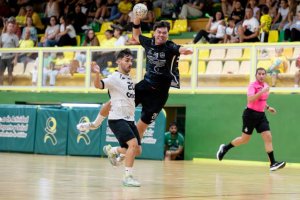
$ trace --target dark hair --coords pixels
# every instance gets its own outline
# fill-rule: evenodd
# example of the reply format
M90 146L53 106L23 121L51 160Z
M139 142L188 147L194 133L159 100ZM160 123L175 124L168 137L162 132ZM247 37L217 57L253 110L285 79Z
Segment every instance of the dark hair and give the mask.
M118 53L116 57L116 59L121 59L128 56L133 56L131 51L129 51L131 50L127 48L125 49L124 49L119 52Z
M221 14L221 19L219 20L223 20L224 19L224 15L222 11L218 10L218 12L217 10L213 16L213 22L217 21L216 20L216 13L220 12Z
M55 19L55 24L57 24L57 17L55 16L51 16L49 19L49 25L51 25L50 21L51 21L52 18Z
M266 69L261 67L260 67L256 69L256 71L255 75L257 75L258 71L264 71L266 74Z
M157 28L162 28L166 27L168 30L169 32L170 28L170 23L166 21L158 21L157 23L156 21L153 27L154 32Z
M268 6L264 5L266 6L263 6L262 10L262 14L268 14L269 13L269 9Z
M112 35L113 35L114 31L110 29L109 29L104 32L106 32Z
M89 29L86 31L85 38L85 42L88 43L92 41L95 37L95 33L93 29ZM93 31L94 35L94 36L91 40L89 37L89 32L92 31Z
M169 124L169 128L173 126L176 126L177 129L177 123L176 122L172 122Z

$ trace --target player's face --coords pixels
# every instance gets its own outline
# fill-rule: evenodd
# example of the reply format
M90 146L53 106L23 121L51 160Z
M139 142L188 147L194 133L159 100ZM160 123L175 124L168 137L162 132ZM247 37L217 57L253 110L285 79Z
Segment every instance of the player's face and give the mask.
M172 134L176 134L177 132L177 127L176 126L172 126L169 128L169 132Z
M262 82L266 81L265 80L266 75L266 71L264 70L258 70L257 74L256 72L256 77L257 81Z
M160 45L166 43L166 42L168 38L168 31L167 27L160 27L162 28L157 28L154 32L155 43L156 45Z
M122 73L127 74L130 72L132 66L133 58L132 56L126 56L117 60L117 63L119 67L119 71Z

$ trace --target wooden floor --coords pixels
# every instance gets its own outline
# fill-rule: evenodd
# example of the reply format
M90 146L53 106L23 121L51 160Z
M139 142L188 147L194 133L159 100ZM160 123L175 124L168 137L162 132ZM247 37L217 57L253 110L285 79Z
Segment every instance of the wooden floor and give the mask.
M286 168L279 171L270 173L267 166L247 165L240 165L214 161L210 162L200 161L177 161L169 162L159 161L137 160L135 175L142 184L141 188L128 188L121 186L121 179L123 172L123 167L115 168L111 167L107 159L103 158L91 157L47 156L43 155L4 153L0 153L0 199L28 199L32 200L37 199L46 200L55 199L95 199L104 200L108 199L119 200L163 199L186 200L210 199L222 200L220 199L241 200L256 199L265 200L300 199L300 172L299 168L287 165Z

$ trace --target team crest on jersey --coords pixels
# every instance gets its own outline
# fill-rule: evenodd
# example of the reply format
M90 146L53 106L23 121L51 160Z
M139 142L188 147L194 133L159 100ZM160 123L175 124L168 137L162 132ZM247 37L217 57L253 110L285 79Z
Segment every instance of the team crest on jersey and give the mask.
M245 126L244 132L247 133L248 132L248 128L246 127Z
M160 58L165 58L165 53L163 52L160 53Z

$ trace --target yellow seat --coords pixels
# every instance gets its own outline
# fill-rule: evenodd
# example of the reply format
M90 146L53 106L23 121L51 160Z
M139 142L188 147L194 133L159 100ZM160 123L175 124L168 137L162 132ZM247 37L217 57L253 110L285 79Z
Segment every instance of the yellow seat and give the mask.
M198 64L198 74L204 74L206 70L206 65L205 61L199 61Z
M226 49L211 49L210 55L209 57L211 60L216 59L224 59L226 51Z
M70 63L72 59L73 61L75 54L75 52L71 51L72 52L65 51L64 53L63 51L65 61L67 62L65 63Z
M251 49L249 48L245 48L242 56L242 60L250 60L250 53Z
M239 72L237 73L242 74L250 74L250 69L251 65L250 67L250 61L243 61L242 60L241 65L239 69Z
M100 44L101 46L101 44L105 39L106 41L106 38L104 34L100 34L96 35L98 40Z
M235 60L242 57L242 49L238 48L229 48L227 51L225 58L225 59L230 60Z
M222 61L209 61L207 66L206 73L207 74L221 74L222 70Z
M171 29L169 33L172 34L174 34L182 32L187 32L188 28L188 25L187 20L183 19L177 19L179 20L175 20L173 28Z
M187 61L179 61L178 65L179 71L180 74L183 75L187 75L189 74L190 66L189 62Z
M238 74L239 70L239 61L226 61L224 64L223 71L222 69L222 74Z
M257 64L257 68L263 68L267 70L269 69L269 68L272 64L273 63L269 60L259 60Z
M283 55L287 57L288 58L292 58L293 54L293 48L284 48L284 50Z
M199 50L199 59L202 59L200 60L204 59L208 59L209 57L210 50L208 49L202 49L204 50Z
M77 46L81 46L80 36L78 35L76 35Z
M101 28L99 34L104 34L107 30L111 29L111 24L112 26L113 22L103 22L101 26Z
M154 7L154 13L157 20L161 15L161 8L156 7L155 9Z
M268 39L268 43L277 42L279 41L279 35L277 30L270 30L269 33Z

